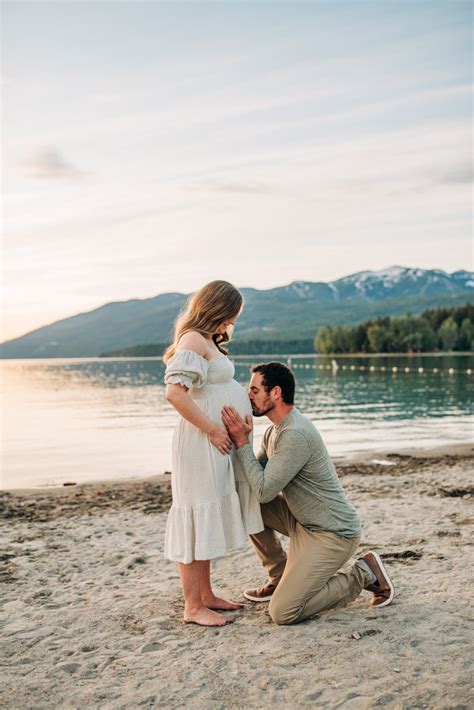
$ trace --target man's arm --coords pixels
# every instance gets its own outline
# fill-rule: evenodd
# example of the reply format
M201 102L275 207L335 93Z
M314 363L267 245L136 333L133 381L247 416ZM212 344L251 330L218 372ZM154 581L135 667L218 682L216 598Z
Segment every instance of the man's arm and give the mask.
M264 469L268 461L267 448L268 435L273 427L269 427L265 432L262 438L259 452L256 455L256 459L260 464Z
M299 432L292 430L286 430L281 433L276 443L275 451L264 467L255 456L251 444L246 444L237 448L237 455L241 463L250 485L259 502L265 503L274 499L306 464L310 456L310 452L305 436Z

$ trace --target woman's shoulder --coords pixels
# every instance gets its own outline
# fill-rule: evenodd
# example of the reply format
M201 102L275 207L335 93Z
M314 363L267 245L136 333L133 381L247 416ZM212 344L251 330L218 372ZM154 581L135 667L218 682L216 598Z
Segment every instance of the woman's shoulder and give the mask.
M204 336L195 331L189 331L181 336L177 344L176 351L177 353L181 350L189 350L194 352L204 358L208 355L209 347L208 342Z
M183 385L188 389L203 387L207 379L208 366L208 362L205 357L201 354L202 350L200 346L199 338L193 338L188 336L195 335L199 335L190 333L182 336L174 353L167 361L164 381L166 385Z

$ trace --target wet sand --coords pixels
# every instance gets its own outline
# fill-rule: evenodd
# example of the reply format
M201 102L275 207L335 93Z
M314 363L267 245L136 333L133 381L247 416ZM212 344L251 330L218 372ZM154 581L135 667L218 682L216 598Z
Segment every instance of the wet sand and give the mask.
M236 623L221 629L203 629L181 623L182 604L176 567L162 558L162 544L167 511L171 499L169 475L149 479L0 492L0 517L2 548L0 555L2 677L0 703L3 708L263 708L468 708L474 706L469 684L472 676L471 626L468 595L473 586L472 550L474 446L458 446L423 452L383 452L338 464L338 474L365 522L361 551L375 548L387 562L397 590L393 605L376 611L368 606L370 595L365 592L349 606L290 627L275 627L267 613L267 605L247 602L243 611L230 613ZM266 579L250 545L212 564L216 590L242 601L241 590Z

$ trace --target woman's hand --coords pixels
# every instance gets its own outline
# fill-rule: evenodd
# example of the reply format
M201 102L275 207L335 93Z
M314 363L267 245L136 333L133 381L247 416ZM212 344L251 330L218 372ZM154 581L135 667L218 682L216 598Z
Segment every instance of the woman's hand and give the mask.
M232 442L225 428L217 426L208 433L208 437L211 442L222 454L226 455L230 453L232 446Z
M167 399L182 417L199 429L202 433L207 435L212 444L224 455L229 454L232 448L232 442L226 430L222 425L220 426L206 416L198 407L190 395L186 387L180 384L168 384L166 392Z

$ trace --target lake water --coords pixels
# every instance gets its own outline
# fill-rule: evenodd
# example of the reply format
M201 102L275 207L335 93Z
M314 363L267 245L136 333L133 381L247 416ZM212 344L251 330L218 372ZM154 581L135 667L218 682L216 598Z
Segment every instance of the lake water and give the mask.
M145 477L171 470L170 450L172 431L178 416L165 400L163 382L164 366L158 358L131 359L4 360L0 362L3 395L2 412L2 488L13 488L121 478ZM352 454L387 449L393 451L473 441L472 407L474 355L448 356L399 356L339 357L337 372L332 369L330 359L322 357L292 357L291 361L297 380L296 404L319 428L331 454L336 457L348 457ZM258 356L235 358L236 378L244 386L249 380L249 364L262 360ZM257 444L269 422L264 418L255 420L255 436Z

